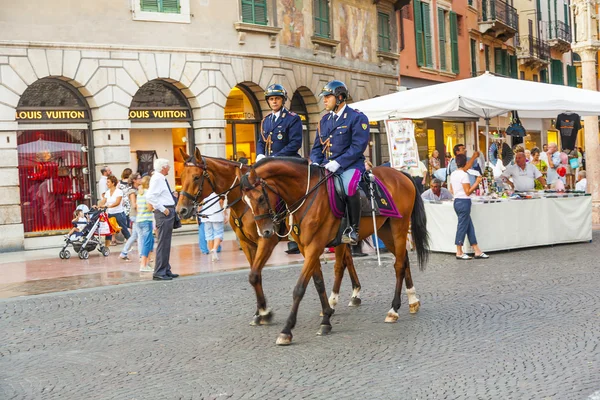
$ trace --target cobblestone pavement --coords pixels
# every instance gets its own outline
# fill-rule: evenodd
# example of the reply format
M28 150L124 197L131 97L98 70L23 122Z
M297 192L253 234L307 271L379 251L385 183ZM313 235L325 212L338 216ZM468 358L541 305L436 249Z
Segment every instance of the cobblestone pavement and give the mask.
M403 399L591 399L600 397L600 358L598 340L600 329L600 271L599 267L600 233L594 232L594 243L551 247L493 254L490 260L459 261L448 255L434 254L425 273L413 268L413 275L422 306L418 315L409 315L405 298L396 325L382 322L391 303L394 280L389 256L381 268L372 260L356 260L361 279L363 304L357 308L345 307L352 289L345 278L330 337L315 336L319 323L319 304L312 284L302 304L292 347L277 347L274 342L289 310L292 290L299 272L299 267L269 268L264 271L264 287L276 315L272 326L249 327L254 308L254 295L244 271L179 278L171 282L145 282L12 299L0 300L0 399ZM324 267L327 283L331 288L332 272L330 263Z

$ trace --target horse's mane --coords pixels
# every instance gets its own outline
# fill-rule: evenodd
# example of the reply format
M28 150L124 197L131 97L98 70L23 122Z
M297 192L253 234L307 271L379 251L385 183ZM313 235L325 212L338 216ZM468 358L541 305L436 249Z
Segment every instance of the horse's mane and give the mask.
M237 161L234 161L218 157L207 156L203 155L202 158L207 159L209 159L217 161L221 161L237 167L241 164L248 167L248 165L247 164L243 164ZM197 161L194 154L193 154L189 156L187 160L184 161L187 163L194 163L194 165Z
M283 156L281 157L265 157L253 165L256 167L258 167L264 164L266 164L270 162L279 161L288 162L300 165L304 165L304 166L308 165L308 160L304 158L288 156Z

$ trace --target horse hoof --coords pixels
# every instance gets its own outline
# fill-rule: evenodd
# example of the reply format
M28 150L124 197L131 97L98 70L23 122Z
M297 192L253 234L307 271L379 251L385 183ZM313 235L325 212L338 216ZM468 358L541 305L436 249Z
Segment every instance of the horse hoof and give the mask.
M331 325L321 325L319 329L316 334L319 336L323 336L327 335L331 332L332 328Z
M257 326L261 325L261 316L259 315L254 315L254 316L251 322L250 323L251 326Z
M397 313L389 312L388 313L385 319L385 323L396 323L398 319L399 318Z
M271 310L267 314L263 315L260 316L260 325L268 325L272 322L274 314Z
M416 301L418 302L409 305L409 312L412 314L414 314L418 312L420 307L420 301Z
M286 346L291 344L292 342L292 336L293 335L289 334L280 333L276 341L276 345L281 346Z
M362 300L360 298L356 297L352 297L348 305L350 307L355 307L361 305Z

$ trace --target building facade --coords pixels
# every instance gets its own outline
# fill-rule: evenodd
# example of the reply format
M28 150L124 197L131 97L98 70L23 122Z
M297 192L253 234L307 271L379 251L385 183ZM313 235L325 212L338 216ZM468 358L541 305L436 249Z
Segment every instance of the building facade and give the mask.
M172 159L174 166L170 182L176 187L183 164L181 150L189 153L197 146L203 154L236 160L244 156L253 162L261 119L270 112L263 95L266 86L279 82L287 88L290 101L285 105L301 115L305 126L304 155L309 151L322 110L317 95L328 80L339 79L347 83L353 102L398 90L398 4L393 1L347 0L230 0L225 2L180 0L158 0L104 1L76 6L65 0L50 2L39 1L4 6L0 19L0 157L0 251L39 247L46 243L42 238L68 230L75 205L95 203L99 169L106 164L117 174L125 168L142 169L155 157ZM375 129L369 156L380 159L381 138Z

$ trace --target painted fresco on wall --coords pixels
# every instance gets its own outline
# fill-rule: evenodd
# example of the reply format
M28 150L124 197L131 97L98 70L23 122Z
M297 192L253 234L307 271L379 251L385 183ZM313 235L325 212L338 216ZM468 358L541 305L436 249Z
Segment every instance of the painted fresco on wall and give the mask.
M304 10L305 3L310 0L279 0L279 5L278 9L281 10L279 18L281 22L282 31L281 34L281 43L284 45L298 47L306 47L305 31L304 14L308 14L308 10Z
M349 59L365 61L370 61L371 57L371 47L372 11L360 8L347 4L339 4L337 12L338 16L337 21L344 21L343 23L337 22L336 25L340 26L340 48L343 56Z

